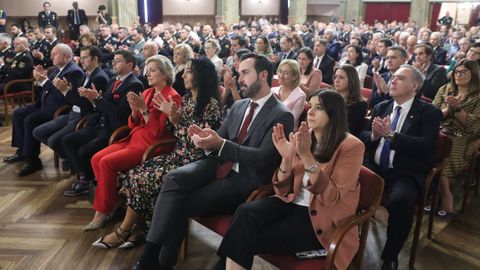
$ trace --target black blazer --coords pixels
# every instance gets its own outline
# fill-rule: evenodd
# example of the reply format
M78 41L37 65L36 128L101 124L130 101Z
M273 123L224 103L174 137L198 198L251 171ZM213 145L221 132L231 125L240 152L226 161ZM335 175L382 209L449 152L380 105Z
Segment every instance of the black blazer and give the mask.
M93 126L98 128L99 137L103 138L108 137L116 128L127 124L128 118L131 113L131 110L127 100L127 93L132 91L138 94L144 90L143 85L133 73L126 77L122 83L116 88L115 92L111 93L116 80L116 78L111 78L106 88L106 91L103 91L102 98L95 100L95 111L98 112L87 116L89 126Z
M391 145L395 153L393 161L393 169L397 175L402 175L413 178L417 181L421 188L423 185L426 175L434 164L442 115L441 110L431 104L423 102L416 96L399 133L396 133ZM378 167L374 161L374 156L380 140L371 141L371 129L373 119L378 116L383 118L391 114L394 102L393 99L378 104L373 110L371 119L365 130L360 135L360 139L365 143L367 155L365 162L368 167L378 171Z
M233 161L239 163L240 171L240 175L245 181L245 188L251 189L270 182L274 171L280 163L281 158L274 145L272 139L273 126L278 123L284 124L285 133L288 134L293 130L294 121L293 116L289 110L272 95L261 109L251 124L244 141L241 145L235 142L236 138L241 126L244 115L250 102L249 98L243 99L234 103L222 125L217 131L220 136L226 140L226 141L218 159L225 161ZM217 156L216 152L213 156Z
M432 63L431 63L429 67L425 76L425 79L421 89L420 93L429 98L433 100L439 88L445 84L447 82L446 71L444 68Z
M447 51L439 46L433 51L433 63L439 65L446 65L447 63L446 59L447 57Z
M81 9L78 9L78 11L79 23L75 25L87 25L88 23L88 18L85 13L85 10ZM67 15L67 21L70 27L71 27L76 24L74 24L75 19L74 18L74 9L69 9Z
M349 132L353 135L357 137L358 137L361 132L365 127L365 117L367 114L368 104L366 101L362 100L358 102L348 105L347 106L347 115Z
M83 87L91 89L93 88L92 84L96 86L94 87L99 91L105 92L106 90L107 85L110 79L106 73L99 67L98 67L91 73L89 79L85 76L81 86L86 85ZM84 117L94 112L94 108L92 103L87 99L83 97L82 96L80 100L81 116ZM85 83L85 80L89 80Z
M332 57L326 54L325 53L320 64L317 68L321 70L322 74L322 81L325 83L332 85L333 83L333 77L334 73L335 61Z

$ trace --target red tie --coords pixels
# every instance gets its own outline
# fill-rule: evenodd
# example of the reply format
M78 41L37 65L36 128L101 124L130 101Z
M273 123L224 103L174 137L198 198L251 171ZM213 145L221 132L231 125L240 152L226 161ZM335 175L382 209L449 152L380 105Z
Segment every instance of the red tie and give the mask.
M116 89L121 82L121 80L117 79L115 82L115 83L112 89L112 93L114 93Z
M237 144L242 144L247 134L248 130L248 128L253 118L254 112L258 104L254 102L250 102L250 109L248 114L243 123L236 139ZM224 163L218 168L217 173L217 179L223 179L229 174L232 169L234 162L232 161L227 161Z

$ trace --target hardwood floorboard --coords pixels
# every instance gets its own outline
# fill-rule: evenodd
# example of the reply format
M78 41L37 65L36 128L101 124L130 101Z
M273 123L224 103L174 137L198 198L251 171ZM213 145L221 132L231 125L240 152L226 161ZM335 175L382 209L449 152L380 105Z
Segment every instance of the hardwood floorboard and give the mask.
M81 229L94 217L92 207L85 197L71 198L63 197L63 191L70 186L74 179L71 175L53 167L53 151L43 146L41 154L44 170L23 178L16 176L23 163L12 164L0 163L0 270L15 269L25 270L52 269L81 270L102 269L129 269L142 253L142 247L125 250L114 249L110 250L102 250L90 246L94 241L106 233L112 232L120 221L120 216L104 228L97 231L85 232ZM438 270L449 269L467 270L480 269L480 200L473 197L466 214L457 214L452 220L446 221L436 220L434 228L434 240L429 240L425 237L427 221L425 217L423 225L416 265L416 270ZM176 270L196 270L211 269L218 259L215 253L221 240L219 236L192 221L187 259L178 263ZM380 255L385 241L386 224L388 216L385 209L381 209L377 213L371 225L365 257L365 270L379 270L381 265ZM15 149L10 147L11 128L7 127L0 127L0 159L13 153ZM410 237L400 255L400 269L407 269L411 243ZM253 270L271 270L278 269L255 257ZM456 190L457 197L461 191Z

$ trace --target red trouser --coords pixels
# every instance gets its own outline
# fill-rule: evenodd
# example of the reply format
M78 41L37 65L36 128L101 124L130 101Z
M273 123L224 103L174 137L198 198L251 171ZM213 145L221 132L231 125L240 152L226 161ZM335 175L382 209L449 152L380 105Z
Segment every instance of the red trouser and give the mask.
M93 208L95 210L107 214L113 211L118 201L117 182L117 176L120 171L128 170L141 163L144 150L136 148L129 147L129 140L113 144L96 153L91 160L92 169L97 180L97 186Z

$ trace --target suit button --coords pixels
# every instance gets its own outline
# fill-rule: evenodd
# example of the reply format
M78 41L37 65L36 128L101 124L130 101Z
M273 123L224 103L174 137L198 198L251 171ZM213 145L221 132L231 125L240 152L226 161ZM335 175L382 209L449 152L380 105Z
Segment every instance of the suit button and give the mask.
M317 214L317 211L313 209L313 210L310 211L310 213L313 217L314 216Z
M318 235L322 234L323 231L320 229L319 228L316 232L317 236Z

